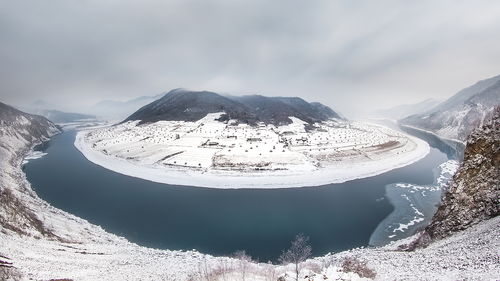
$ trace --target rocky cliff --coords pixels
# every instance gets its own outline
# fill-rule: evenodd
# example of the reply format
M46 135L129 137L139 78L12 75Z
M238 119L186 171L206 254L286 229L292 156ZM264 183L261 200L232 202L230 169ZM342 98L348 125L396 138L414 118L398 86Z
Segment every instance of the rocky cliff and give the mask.
M454 233L470 227L482 221L498 216L500 212L499 204L500 200L500 107L496 107L482 127L475 129L467 141L464 156L464 160L454 177L451 184L430 224L416 242L417 246L425 246L431 241L449 236Z

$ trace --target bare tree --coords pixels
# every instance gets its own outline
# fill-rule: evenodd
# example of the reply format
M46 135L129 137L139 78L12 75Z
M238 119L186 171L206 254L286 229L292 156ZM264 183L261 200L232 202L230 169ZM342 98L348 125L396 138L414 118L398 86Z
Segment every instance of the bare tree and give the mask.
M246 254L247 253L243 250L238 250L240 251L236 251L233 255L233 257L239 261L238 267L242 277L242 281L244 281L249 264L252 260L250 256Z
M5 263L0 263L0 280L8 280L17 281L22 280L22 276L23 277L20 273L17 268L13 267L10 263L6 263L4 262ZM0 262L3 262L3 261L0 260Z
M295 239L291 242L291 246L288 250L284 250L279 258L279 260L282 264L286 265L291 263L295 265L296 280L298 280L301 269L301 263L311 256L312 252L312 247L308 244L309 237L304 236L302 233L295 236Z
M226 259L220 259L217 267L214 272L214 273L217 277L217 280L223 279L221 280L226 281L228 280L228 274L232 271L234 270L232 265L230 261Z
M211 275L212 269L211 269L209 264L208 264L206 256L203 256L203 258L198 264L198 271L199 279L196 280L200 280L211 281Z
M265 275L266 281L276 281L276 270L275 265L274 265L270 262L268 262L265 266Z

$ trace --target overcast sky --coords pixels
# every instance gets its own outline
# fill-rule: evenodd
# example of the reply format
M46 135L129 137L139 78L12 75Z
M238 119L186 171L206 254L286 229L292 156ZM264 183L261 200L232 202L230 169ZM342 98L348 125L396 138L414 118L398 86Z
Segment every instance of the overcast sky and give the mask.
M72 110L106 99L124 100L143 95L154 95L174 88L203 89L235 94L260 94L272 96L300 96L309 101L320 101L349 116L375 109L432 98L444 99L476 81L500 74L500 1L421 0L417 1L373 0L362 1L346 0L341 1L287 0L280 1L198 0L163 1L143 0L138 1L118 0L52 0L48 1L0 0L0 101L12 104L26 104L38 99Z

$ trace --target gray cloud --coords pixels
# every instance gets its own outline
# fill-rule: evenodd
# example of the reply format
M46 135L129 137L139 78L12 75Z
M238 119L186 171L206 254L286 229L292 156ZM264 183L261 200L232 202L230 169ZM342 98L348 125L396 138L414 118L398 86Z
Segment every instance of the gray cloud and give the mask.
M382 0L378 1L301 1L297 0L277 1L199 0L159 1L108 1L102 0L0 1L0 96L2 101L20 105L40 98L73 110L103 99L126 99L138 96L155 94L176 87L213 90L222 92L296 96L325 103L350 116L374 109L431 98L444 98L471 83L500 73L500 4L496 1L435 0L413 1Z

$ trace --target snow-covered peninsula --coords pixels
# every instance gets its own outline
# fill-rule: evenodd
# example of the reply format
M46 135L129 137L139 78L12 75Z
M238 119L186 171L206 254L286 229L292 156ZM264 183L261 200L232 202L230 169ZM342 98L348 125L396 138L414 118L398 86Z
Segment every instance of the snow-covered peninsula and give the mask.
M254 126L239 123L235 120L218 121L223 113L212 113L197 121L161 121L141 125L138 121L129 121L113 126L78 132L75 145L87 159L101 166L119 173L162 183L217 188L275 188L315 186L346 181L375 175L410 164L424 157L430 149L427 143L419 139L379 125L342 120L334 118L311 125L295 117L290 117L292 124L279 126L261 123Z

